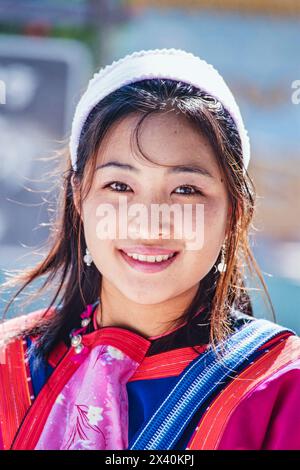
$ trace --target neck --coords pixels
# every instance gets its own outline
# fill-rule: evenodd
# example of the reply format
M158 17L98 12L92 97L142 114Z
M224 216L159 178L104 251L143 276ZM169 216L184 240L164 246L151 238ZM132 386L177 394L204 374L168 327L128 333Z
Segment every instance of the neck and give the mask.
M180 295L156 304L142 304L134 302L126 297L112 285L102 282L100 298L100 303L97 308L96 315L96 320L99 327L114 326L129 329L147 338L164 334L179 324L178 321L187 307L192 301L198 289L198 284L189 290Z

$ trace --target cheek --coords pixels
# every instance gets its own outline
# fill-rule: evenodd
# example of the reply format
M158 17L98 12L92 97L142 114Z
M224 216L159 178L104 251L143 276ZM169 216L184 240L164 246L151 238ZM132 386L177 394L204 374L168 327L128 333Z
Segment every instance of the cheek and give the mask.
M197 243L194 244L187 241L185 242L187 256L185 260L187 264L195 267L195 269L204 275L210 270L218 257L225 235L227 219L227 208L223 201L216 200L204 205L203 217L201 219L201 224L198 224L197 229Z
M94 199L85 200L83 207L83 219L85 239L93 260L99 271L106 275L110 275L112 263L115 259L115 239L114 232L118 233L118 217L114 216L118 214L118 204L114 202L110 202L101 200L101 205L98 198ZM103 204L109 204L109 210L104 212L99 210L104 208ZM110 226L110 230L106 228Z
M204 244L222 244L224 239L227 221L228 208L224 201L225 200L216 200L205 206L204 215L204 229L205 235L204 240Z
M216 198L209 200L203 204L197 204L197 208L194 206L192 210L192 218L188 214L184 219L184 229L186 229L184 233L189 234L189 227L193 228L191 233L195 238L195 239L203 241L203 245L207 245L222 244L225 236L228 214L225 198ZM187 238L186 239L186 245L188 245ZM201 246L197 249L201 250ZM192 223L188 222L192 220Z
M83 206L83 220L85 239L93 258L97 265L96 257L100 250L106 252L104 248L103 249L103 244L108 242L108 240L105 240L99 236L97 229L97 225L99 222L100 218L97 214L98 203L91 200L86 202Z
M224 239L227 220L227 208L223 201L217 200L204 205L204 212L203 225L199 225L198 230L204 230L203 237L203 242L202 246L196 245L186 242L186 249L183 261L186 267L185 272L189 272L191 277L202 278L210 271L217 259ZM197 247L193 249L192 247Z
M112 265L113 241L100 235L97 225L99 221L99 217L97 215L97 206L92 204L86 206L84 213L84 229L85 239L90 252L94 263L100 273L104 275L109 275L110 271L109 267Z
M96 236L96 208L90 203L88 202L83 204L83 223L86 242L89 247L90 247L91 242L94 242L93 241Z
M106 241L107 239L111 240L111 236L109 235L113 230L118 219L116 216L117 212L117 204L110 201L102 200L102 198L100 202L99 198L92 198L84 202L83 209L83 221L85 234L87 243L95 242L96 239L100 242ZM106 227L108 227L112 230L107 231Z

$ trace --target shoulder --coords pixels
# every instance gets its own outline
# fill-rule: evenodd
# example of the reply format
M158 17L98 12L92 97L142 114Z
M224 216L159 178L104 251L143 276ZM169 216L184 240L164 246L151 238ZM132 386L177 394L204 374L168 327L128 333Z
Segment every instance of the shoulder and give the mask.
M46 308L39 309L17 317L3 321L0 325L0 347L5 345L15 339L19 339L24 337L24 332L28 331L37 327L45 318L49 319L55 312L55 307L51 307L50 309Z
M261 372L257 369L254 385L243 396L229 417L226 428L220 443L219 449L248 449L253 450L258 449L277 450L300 449L300 411L299 404L300 382L300 338L296 335L290 335L281 342L272 346L265 356L266 373Z
M275 344L279 340L283 337L290 335L294 337L293 343L297 349L300 339L294 330L279 323L268 319L263 318L259 318L246 314L235 308L231 308L228 319L232 332L234 333L241 329L250 325L251 331L257 331L257 332L266 330L266 335L270 334L274 337L271 342Z
M236 331L246 325L254 321L256 321L256 318L247 314L243 313L242 311L238 309L233 306L230 310L229 316L228 320L233 331Z

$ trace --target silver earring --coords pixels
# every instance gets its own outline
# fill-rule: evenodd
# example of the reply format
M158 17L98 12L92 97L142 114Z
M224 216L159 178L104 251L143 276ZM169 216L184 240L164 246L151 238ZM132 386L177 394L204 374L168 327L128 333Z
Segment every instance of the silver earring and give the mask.
M227 267L226 263L225 262L225 245L222 246L221 262L218 264L217 269L221 273L226 271Z
M91 255L87 247L86 249L86 253L83 258L83 259L87 266L90 266L91 265L93 260Z

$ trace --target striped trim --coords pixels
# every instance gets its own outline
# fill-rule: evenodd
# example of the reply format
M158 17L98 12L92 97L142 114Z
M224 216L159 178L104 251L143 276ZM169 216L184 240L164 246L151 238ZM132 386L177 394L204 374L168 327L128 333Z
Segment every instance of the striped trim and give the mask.
M9 449L15 435L16 431L20 426L25 415L32 402L30 397L31 393L27 377L27 372L25 358L24 338L18 338L6 345L1 353L4 358L4 363L0 363L0 424L4 450Z
M143 361L128 382L151 379L170 377L180 375L190 362L196 358L197 356L205 351L208 345L201 345L196 347L198 351L198 354L190 347L181 348L145 357Z
M292 335L287 336L280 335L279 343L274 346L245 369L219 393L202 417L187 447L187 450L216 450L225 431L229 420L232 414L237 407L255 388L274 373L284 366L300 358L300 342L299 337Z

